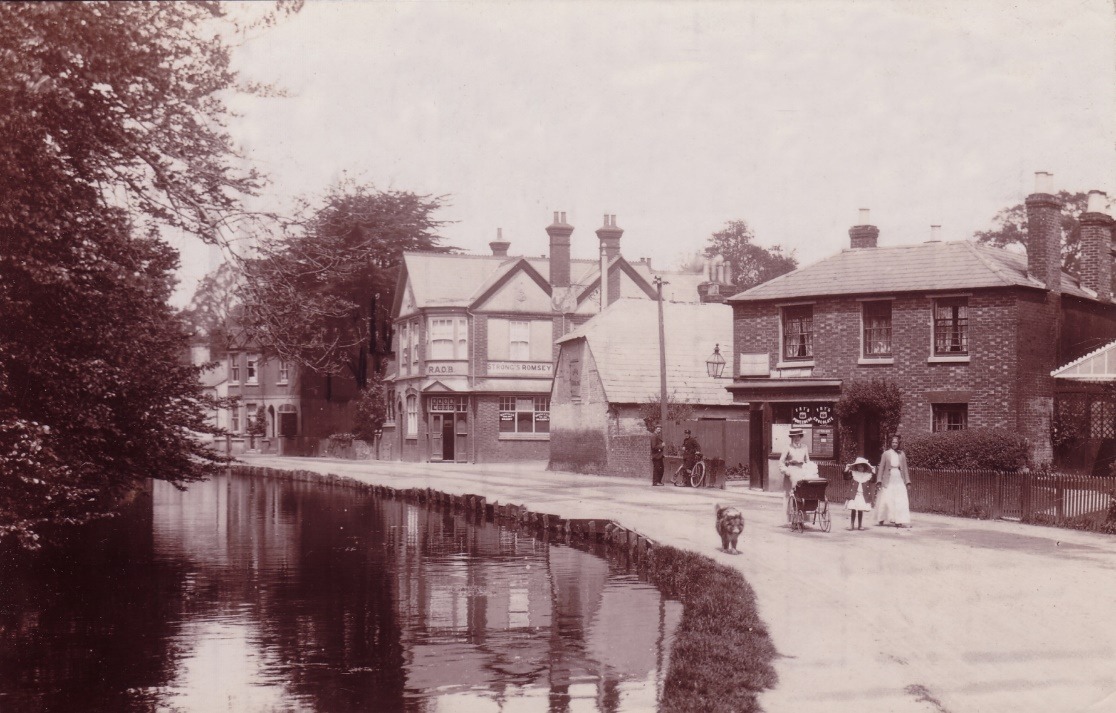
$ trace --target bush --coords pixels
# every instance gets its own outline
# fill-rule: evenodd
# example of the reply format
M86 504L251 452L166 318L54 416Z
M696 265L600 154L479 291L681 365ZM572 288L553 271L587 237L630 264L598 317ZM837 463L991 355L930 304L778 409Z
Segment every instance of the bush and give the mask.
M329 441L332 448L350 448L353 444L354 438L354 434L350 433L336 433L329 436Z
M1007 471L1015 471L1031 465L1032 445L1023 437L1012 431L986 428L933 433L912 439L904 444L909 466L933 469L973 469Z

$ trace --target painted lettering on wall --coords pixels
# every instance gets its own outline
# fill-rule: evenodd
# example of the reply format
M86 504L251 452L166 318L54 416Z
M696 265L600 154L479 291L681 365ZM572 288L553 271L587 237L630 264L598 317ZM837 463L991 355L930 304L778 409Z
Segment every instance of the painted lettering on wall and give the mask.
M487 365L487 373L491 375L520 375L548 377L553 376L553 364L549 362L521 362L489 361Z
M439 362L427 362L426 367L426 373L429 375L462 375L467 374L467 370L468 362L464 361L456 362L448 362L443 361Z

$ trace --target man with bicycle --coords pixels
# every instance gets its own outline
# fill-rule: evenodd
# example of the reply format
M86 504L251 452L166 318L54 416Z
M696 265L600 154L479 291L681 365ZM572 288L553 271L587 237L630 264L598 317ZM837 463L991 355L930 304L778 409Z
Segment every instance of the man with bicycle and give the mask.
M684 433L685 435L682 445L683 466L680 472L681 476L681 484L676 476L675 485L687 484L689 475L695 464L702 460L702 454L700 445L696 439L692 436L691 430L687 429Z

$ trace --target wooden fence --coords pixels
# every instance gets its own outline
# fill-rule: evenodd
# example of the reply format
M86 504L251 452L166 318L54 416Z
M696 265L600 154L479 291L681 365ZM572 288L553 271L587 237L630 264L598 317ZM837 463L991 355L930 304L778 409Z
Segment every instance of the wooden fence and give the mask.
M957 471L935 471L913 467L910 472L912 483L909 493L912 511L984 519L1005 519L1077 529L1116 532L1116 477L1100 477L1043 473L1017 473L973 470ZM818 472L830 482L826 499L840 504L855 494L855 482L844 480L842 467L837 464L821 464ZM874 500L877 485L867 486L869 500Z

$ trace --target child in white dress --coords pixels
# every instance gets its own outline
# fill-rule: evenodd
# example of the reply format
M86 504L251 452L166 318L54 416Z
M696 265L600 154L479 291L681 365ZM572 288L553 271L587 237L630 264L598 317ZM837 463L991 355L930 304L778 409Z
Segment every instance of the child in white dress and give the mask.
M871 506L866 500L864 490L865 484L871 481L875 474L875 469L865 457L858 457L853 463L846 466L845 471L845 478L855 480L857 484L857 489L854 497L846 502L846 508L850 513L850 530L863 530L862 522L864 512L871 511Z

